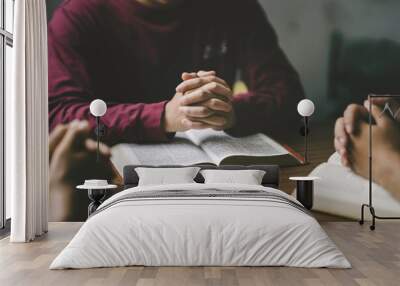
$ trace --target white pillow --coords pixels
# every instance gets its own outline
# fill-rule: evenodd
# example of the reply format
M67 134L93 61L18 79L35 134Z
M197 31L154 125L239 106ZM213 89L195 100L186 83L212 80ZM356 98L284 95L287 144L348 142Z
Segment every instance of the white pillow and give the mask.
M262 180L266 172L261 170L215 170L212 169L208 170L203 170L200 172L204 178L206 184L213 183L230 183L239 184L258 185L262 185Z
M176 184L195 183L194 180L200 169L199 167L195 167L159 168L153 168L139 167L135 169L139 177L139 186L159 185L172 184Z

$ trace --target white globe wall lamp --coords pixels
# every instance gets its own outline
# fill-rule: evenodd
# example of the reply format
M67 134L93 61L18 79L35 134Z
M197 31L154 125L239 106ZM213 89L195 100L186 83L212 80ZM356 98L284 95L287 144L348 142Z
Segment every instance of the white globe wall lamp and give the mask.
M100 120L100 118L106 114L107 110L107 106L105 102L100 99L96 99L91 102L90 107L90 112L96 119L96 127L95 132L97 140L97 161L98 163L100 159L99 150L99 145L100 139L104 134L105 130L103 125L101 125Z
M299 102L297 108L298 113L304 118L304 129L305 143L304 160L304 164L306 164L309 162L308 157L308 151L309 123L309 117L312 116L315 110L315 106L313 102L312 101L308 99L304 99Z

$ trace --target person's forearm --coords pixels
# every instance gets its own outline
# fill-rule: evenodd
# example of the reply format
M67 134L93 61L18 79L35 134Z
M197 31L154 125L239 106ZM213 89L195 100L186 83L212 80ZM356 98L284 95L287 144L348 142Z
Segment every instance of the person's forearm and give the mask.
M59 182L50 181L49 204L49 220L57 222L64 221L71 221L72 216L74 211L77 212L76 208L74 208L73 203L73 198L75 191L73 186Z
M397 154L399 155L393 157L386 160L385 159L386 165L386 169L384 170L385 176L379 176L374 174L374 178L378 184L385 188L387 191L391 193L393 197L400 201L400 154Z
M110 145L118 143L141 142L156 142L168 140L168 136L164 130L163 123L163 117L166 102L160 102L151 104L135 103L114 104L108 106L107 112L101 119L102 124L104 124L106 131L104 136L101 140ZM59 124L73 121L75 119L84 120L88 120L90 125L94 129L96 122L95 118L90 113L89 107L90 102L70 104L66 103L59 103L53 106L50 101L49 111L50 130Z

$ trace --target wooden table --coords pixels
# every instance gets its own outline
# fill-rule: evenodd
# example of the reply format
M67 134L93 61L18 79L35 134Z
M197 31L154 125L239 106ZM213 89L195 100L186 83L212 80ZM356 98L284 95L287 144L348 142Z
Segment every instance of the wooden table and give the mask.
M75 285L84 286L93 285L97 286L104 285L168 286L195 285L200 286L215 285L241 286L294 285L304 286L309 285L345 285L398 286L400 269L400 222L380 222L378 227L373 233L366 225L361 226L356 222L322 222L321 224L330 237L342 251L352 264L353 269L315 269L280 267L131 267L109 268L78 270L48 270L49 265L52 261L68 243L83 223L49 223L49 233L31 243L20 243L10 244L7 238L0 241L0 286L36 285L44 286L48 285L67 286Z

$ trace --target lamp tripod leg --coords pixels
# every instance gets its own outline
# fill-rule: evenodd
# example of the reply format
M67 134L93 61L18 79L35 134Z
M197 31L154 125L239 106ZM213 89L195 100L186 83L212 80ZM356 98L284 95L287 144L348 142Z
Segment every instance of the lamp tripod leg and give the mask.
M362 204L361 211L361 218L359 222L360 225L363 225L364 223L364 210L365 206L367 206L366 204Z

